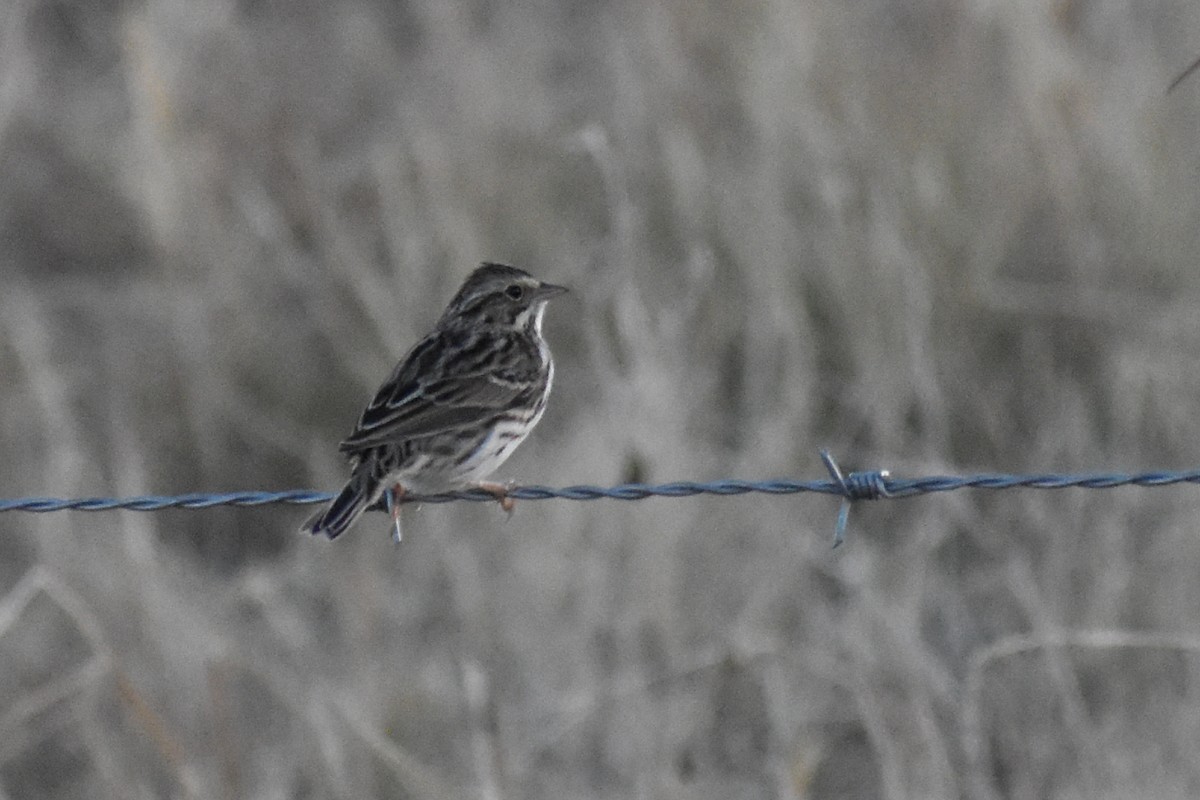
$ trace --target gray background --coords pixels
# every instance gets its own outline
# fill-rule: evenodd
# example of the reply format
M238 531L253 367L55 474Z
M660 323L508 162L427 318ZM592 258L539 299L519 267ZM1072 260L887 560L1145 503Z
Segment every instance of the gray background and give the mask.
M466 272L484 258L514 263L576 290L547 315L560 378L543 424L498 477L536 484L823 475L816 449L830 446L847 467L889 467L894 473L1179 468L1200 464L1200 311L1200 75L1165 96L1164 87L1200 50L1200 6L1192 2L882 2L312 2L149 0L139 3L6 0L0 21L0 495L95 495L338 486L346 473L335 446L396 359L433 321ZM1200 795L1200 495L1183 488L957 493L856 507L846 548L829 550L836 500L820 497L521 503L510 521L492 505L429 506L406 512L407 541L395 548L378 514L333 544L296 533L306 508L0 517L0 790L6 798L1162 798Z

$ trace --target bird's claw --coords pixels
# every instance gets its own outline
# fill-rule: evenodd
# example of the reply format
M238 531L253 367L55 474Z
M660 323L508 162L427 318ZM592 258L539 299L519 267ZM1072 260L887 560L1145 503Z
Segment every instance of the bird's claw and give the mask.
M479 482L476 486L480 489L493 495L502 509L510 518L515 508L515 499L509 496L509 492L516 484L512 482L502 484L491 482Z

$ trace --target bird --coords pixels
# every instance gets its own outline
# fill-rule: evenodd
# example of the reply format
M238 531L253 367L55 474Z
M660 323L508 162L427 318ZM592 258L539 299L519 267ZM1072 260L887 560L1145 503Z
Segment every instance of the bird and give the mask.
M542 418L554 378L554 361L541 329L548 301L567 291L565 287L542 281L520 268L485 261L468 276L430 332L406 353L363 411L352 433L339 446L351 464L351 478L331 502L306 521L300 530L337 538L390 489L393 538L400 541L399 500L407 493L423 494L477 487L494 494L506 512L514 507L506 486L483 480L506 460Z

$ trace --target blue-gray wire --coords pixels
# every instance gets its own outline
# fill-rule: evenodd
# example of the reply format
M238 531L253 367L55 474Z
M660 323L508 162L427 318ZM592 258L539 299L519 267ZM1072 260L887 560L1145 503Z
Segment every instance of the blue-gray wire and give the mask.
M1184 471L1157 471L1138 473L1034 474L979 474L963 476L932 476L904 479L891 477L886 471L859 471L843 475L828 452L820 453L832 479L818 480L720 480L705 482L684 481L660 484L631 483L608 487L581 485L558 488L532 485L511 487L507 495L516 500L587 500L610 499L630 501L658 497L689 497L699 495L717 495L822 493L844 498L835 532L835 546L842 541L850 504L863 499L893 499L968 488L998 490L1022 488L1051 489L1077 488L1106 489L1124 486L1159 487L1187 483L1200 485L1200 469ZM203 509L219 506L253 507L274 504L302 505L329 502L331 493L306 490L273 491L249 491L156 496L69 499L28 497L0 501L0 512L19 511L42 513L67 510L94 511L120 510L155 511L172 508ZM444 503L458 501L495 501L495 494L481 490L470 489L431 495L405 495L403 503Z

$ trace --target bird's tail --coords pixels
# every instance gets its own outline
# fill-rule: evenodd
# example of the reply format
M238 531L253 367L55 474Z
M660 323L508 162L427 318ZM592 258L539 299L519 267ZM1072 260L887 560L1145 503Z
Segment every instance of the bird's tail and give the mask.
M351 526L376 499L379 492L378 482L371 476L369 470L356 469L349 482L329 504L315 513L301 526L301 530L315 534L324 534L330 539L334 539Z

